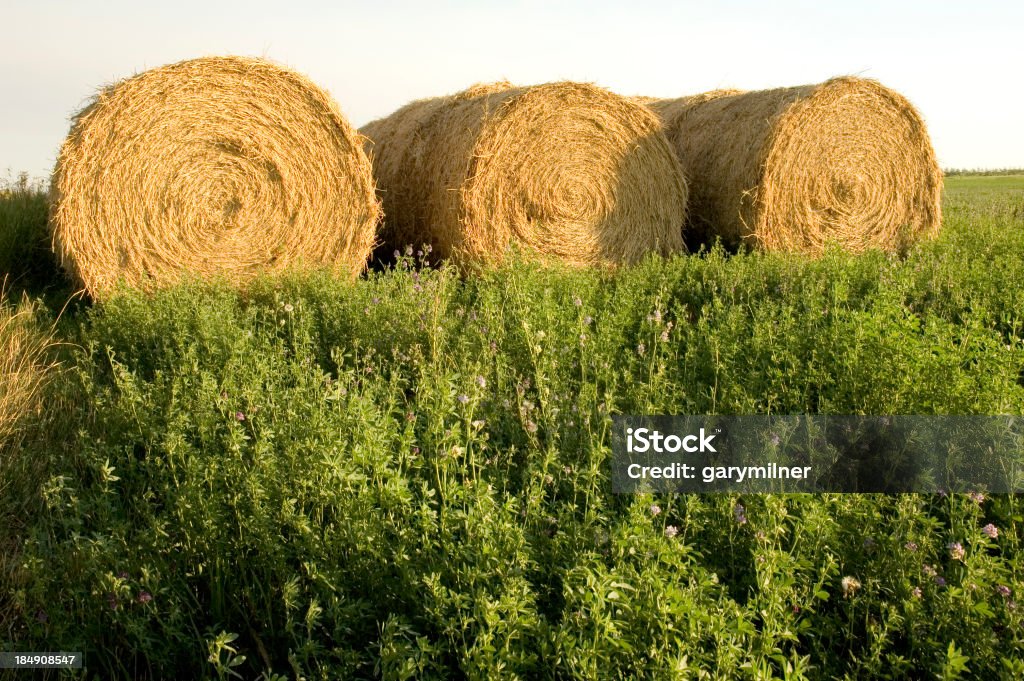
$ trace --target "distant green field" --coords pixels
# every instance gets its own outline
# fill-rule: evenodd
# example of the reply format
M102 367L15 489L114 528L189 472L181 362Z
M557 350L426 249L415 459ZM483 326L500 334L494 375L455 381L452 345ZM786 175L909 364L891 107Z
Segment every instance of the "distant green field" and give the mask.
M952 196L961 197L969 195L991 197L1004 197L1008 199L1024 197L1024 175L1009 175L1007 176L954 176L945 178L945 189L948 195Z
M70 306L58 323L62 369L18 446L0 453L0 649L85 651L89 678L301 678L739 679L1024 678L1024 498L1020 495L613 495L609 479L609 426L613 414L1024 414L1024 177L956 177L947 181L944 231L903 256L833 252L815 260L795 255L721 252L653 260L613 273L549 269L521 262L474 278L406 262L350 283L316 273L264 280L244 294L224 285L195 283L149 295L126 291L103 304ZM5 214L21 234L43 234L44 197L20 196ZM41 239L6 239L3 261L23 268ZM48 326L65 301L51 286ZM33 291L46 267L20 279Z

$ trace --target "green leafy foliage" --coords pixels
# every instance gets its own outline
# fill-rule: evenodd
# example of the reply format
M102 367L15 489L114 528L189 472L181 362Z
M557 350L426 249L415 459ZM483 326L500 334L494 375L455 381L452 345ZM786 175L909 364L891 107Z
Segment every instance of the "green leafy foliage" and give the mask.
M1024 223L1019 187L990 194L967 189L948 191L945 233L899 260L877 252L854 258L836 251L817 261L782 255L704 253L607 273L552 270L521 262L465 279L448 269L422 268L413 253L392 269L349 284L318 273L260 281L244 293L216 284L187 284L149 296L126 291L64 322L70 342L53 425L24 444L45 466L34 519L18 537L20 562L8 581L6 648L84 650L91 674L104 678L851 678L1013 678L1024 666L1021 606L1024 508L1020 496L830 495L612 495L608 468L610 415L620 413L1021 414L1024 402Z

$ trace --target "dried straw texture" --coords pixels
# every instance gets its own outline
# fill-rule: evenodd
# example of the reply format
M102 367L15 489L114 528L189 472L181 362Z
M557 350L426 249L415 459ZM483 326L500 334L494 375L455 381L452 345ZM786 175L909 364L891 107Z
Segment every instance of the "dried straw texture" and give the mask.
M657 118L640 105L589 84L561 82L529 87L514 87L507 83L478 85L456 95L416 101L360 130L367 138L377 184L382 193L385 219L381 237L387 250L429 244L436 255L463 263L497 263L510 247L577 266L634 262L650 251L666 254L681 250L687 194L686 183Z
M362 142L328 94L300 75L264 60L234 57L212 57L186 61L150 70L104 89L76 118L61 150L52 181L51 221L54 244L62 262L93 296L109 291L121 276L131 285L142 287L175 281L186 273L243 282L259 272L302 266L326 266L353 276L362 270L372 248L380 209Z
M17 443L22 424L41 409L43 386L54 366L46 360L47 351L52 344L49 336L43 333L36 323L36 305L26 299L17 306L11 305L5 297L0 302L0 456ZM8 462L0 459L0 470L4 470Z
M942 175L921 116L904 97L874 81L843 76L820 84L752 92L721 90L686 98L645 103L660 116L691 184L689 238L706 243L719 236L726 245L745 243L766 249L820 254L832 242L855 254L871 247L900 252L920 237L935 235L940 225Z

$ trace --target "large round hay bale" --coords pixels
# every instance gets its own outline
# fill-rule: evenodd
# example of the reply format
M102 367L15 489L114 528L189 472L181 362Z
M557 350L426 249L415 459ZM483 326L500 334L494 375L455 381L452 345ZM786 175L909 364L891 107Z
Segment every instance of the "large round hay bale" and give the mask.
M478 85L456 95L412 102L389 116L363 126L384 208L383 251L428 243L438 257L452 257L459 263L500 261L510 247L577 266L634 262L650 251L666 254L680 250L687 195L686 183L657 118L640 105L589 84L560 82L530 87L514 87L507 83Z
M63 264L93 296L109 290L121 278L138 287L175 281L186 273L241 282L260 272L299 266L325 266L350 275L361 271L371 251L380 209L374 193L371 169L360 140L329 95L301 75L259 58L212 57L189 60L147 71L106 88L76 117L60 152L52 180L51 222L54 244Z
M707 243L718 236L727 245L749 244L760 248L820 254L831 242L855 253L874 247L899 252L920 237L934 235L940 226L942 175L921 116L904 97L872 80L842 76L820 84L751 92L721 90L685 98L645 102L662 119L690 183L688 238Z

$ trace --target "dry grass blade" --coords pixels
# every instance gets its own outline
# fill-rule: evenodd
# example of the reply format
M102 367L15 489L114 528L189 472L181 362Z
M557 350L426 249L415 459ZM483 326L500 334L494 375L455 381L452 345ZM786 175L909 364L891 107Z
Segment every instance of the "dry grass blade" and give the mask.
M20 615L13 594L24 586L27 574L20 561L24 526L38 509L35 503L40 485L44 479L45 457L25 455L21 447L32 425L38 427L39 419L44 417L44 389L57 367L52 358L52 329L44 330L37 320L37 304L26 297L16 306L8 301L4 284L0 286L0 319L0 628L7 632Z
M361 271L372 248L379 211L369 165L359 135L350 127L329 95L302 76L265 60L236 57L209 57L156 68L107 87L77 116L60 153L52 180L51 222L54 244L63 264L94 297L110 290L120 277L139 288L174 281L186 273L244 281L257 273L295 266L328 266L351 276Z
M942 175L920 113L902 96L872 80L842 76L820 84L751 92L722 90L680 99L643 101L661 117L690 182L690 233L695 240L707 242L719 236L726 245L748 244L766 249L820 254L831 242L856 253L872 247L901 252L918 238L934 235L940 228Z
M382 193L385 217L382 235L386 250L429 243L439 257L451 257L460 262L499 262L510 247L577 266L635 262L648 252L670 253L680 250L687 195L686 183L656 117L637 104L592 85L566 82L516 88L505 82L475 86L456 95L412 102L386 118L368 124L360 131L369 138L376 182Z
M13 306L4 298L0 306L0 456L6 456L7 451L16 444L23 423L42 408L41 396L45 381L55 365L46 358L52 343L51 337L39 328L35 320L36 304L25 298L18 306ZM0 463L0 467L6 465L5 461Z

